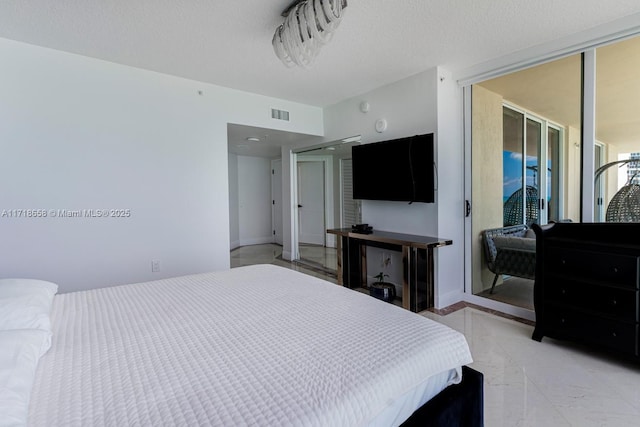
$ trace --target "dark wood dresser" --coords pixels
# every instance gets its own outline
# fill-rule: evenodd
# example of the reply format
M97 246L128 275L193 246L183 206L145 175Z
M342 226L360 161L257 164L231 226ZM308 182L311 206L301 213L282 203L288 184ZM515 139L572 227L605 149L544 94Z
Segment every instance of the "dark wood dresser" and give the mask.
M614 352L640 361L638 349L640 312L640 224L632 223L557 223L543 228L533 225L537 240L536 247L536 276L534 288L534 300L536 324L532 339L539 341L545 336L576 341Z

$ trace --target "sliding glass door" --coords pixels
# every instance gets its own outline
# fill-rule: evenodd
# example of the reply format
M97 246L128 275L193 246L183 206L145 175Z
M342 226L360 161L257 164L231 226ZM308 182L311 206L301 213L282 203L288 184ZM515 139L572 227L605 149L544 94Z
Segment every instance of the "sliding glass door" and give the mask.
M596 168L600 166L600 172L595 180L595 207L594 217L595 221L620 222L640 222L640 114L640 74L637 69L640 65L640 37L635 37L626 40L601 47L596 50L596 109L595 133L598 143L595 150Z
M579 149L581 140L581 56L577 55L476 84L471 87L471 194L473 209L471 221L472 233L472 288L474 294L533 310L533 282L530 278L496 273L491 257L496 255L483 242L483 232L513 226L530 227L533 223L542 224L563 219L580 220L580 206L581 158ZM496 287L490 291L495 280Z

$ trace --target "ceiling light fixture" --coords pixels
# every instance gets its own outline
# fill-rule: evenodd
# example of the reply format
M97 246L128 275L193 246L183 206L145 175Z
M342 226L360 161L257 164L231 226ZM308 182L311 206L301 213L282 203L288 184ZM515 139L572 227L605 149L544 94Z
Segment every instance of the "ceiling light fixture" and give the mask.
M276 55L288 68L296 65L309 68L323 45L329 42L332 37L333 32L341 22L344 9L347 5L347 0L295 0L282 14L285 18L284 22L276 30L272 40L272 44Z

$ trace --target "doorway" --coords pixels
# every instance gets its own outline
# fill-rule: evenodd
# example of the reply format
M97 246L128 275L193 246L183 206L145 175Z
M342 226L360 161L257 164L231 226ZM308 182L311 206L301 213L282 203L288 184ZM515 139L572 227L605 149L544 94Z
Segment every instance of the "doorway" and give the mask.
M519 253L532 252L532 256L524 257L520 265L530 265L531 258L535 263L535 243L527 240L532 235L526 231L534 223L542 225L554 220L580 220L580 151L576 148L580 143L581 57L576 55L475 84L471 87L470 110L471 199L473 210L471 217L471 287L473 295L483 298L486 304L499 309L518 313L533 312L533 282L529 268L512 268L508 271L518 271L522 275L506 274L501 266L511 259L510 245L520 243ZM489 236L500 236L500 249L497 242ZM501 253L501 264L494 262Z
M336 235L325 233L327 229L338 227L349 227L361 218L359 202L353 200L351 180L351 147L361 141L359 135L292 152L293 175L293 190L295 212L291 213L294 220L294 239L295 259L312 266L335 273L337 269Z
M295 158L296 172L295 198L297 233L297 259L304 264L324 270L335 270L335 239L330 239L326 232L327 228L333 228L334 222L333 156L325 155L322 150L315 149L310 151L296 154Z
M325 246L326 224L325 200L326 196L325 175L325 162L321 159L309 159L299 158L297 164L297 174L298 178L297 195L298 220L299 228L299 244L304 245L312 245Z

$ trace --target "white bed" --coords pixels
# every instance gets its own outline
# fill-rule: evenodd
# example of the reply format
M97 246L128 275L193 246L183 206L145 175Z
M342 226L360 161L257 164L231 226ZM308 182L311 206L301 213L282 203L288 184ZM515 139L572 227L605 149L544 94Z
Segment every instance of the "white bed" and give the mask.
M291 270L271 265L257 265L219 272L57 295L51 308L52 346L38 363L29 406L28 422L29 426L221 425L391 426L401 424L418 407L452 383L460 382L460 367L473 361L462 334L424 317L360 293Z

